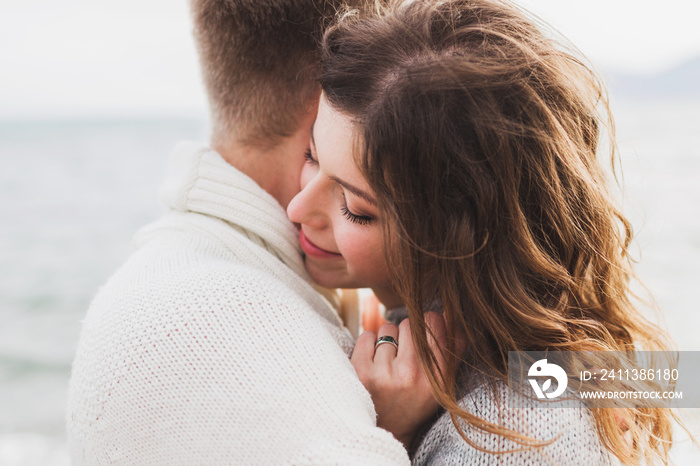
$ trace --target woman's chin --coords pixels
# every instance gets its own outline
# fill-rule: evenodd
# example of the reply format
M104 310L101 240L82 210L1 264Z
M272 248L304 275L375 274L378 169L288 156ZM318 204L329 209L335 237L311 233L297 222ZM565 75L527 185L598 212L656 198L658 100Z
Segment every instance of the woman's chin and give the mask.
M363 287L350 278L344 270L340 270L336 268L323 268L319 267L310 260L305 260L305 266L307 271L315 283L316 284L322 287L331 289L338 288L359 288Z
M315 274L308 269L309 273L315 284L325 288L333 289L336 288L355 288L346 281L333 277L328 274L319 273Z

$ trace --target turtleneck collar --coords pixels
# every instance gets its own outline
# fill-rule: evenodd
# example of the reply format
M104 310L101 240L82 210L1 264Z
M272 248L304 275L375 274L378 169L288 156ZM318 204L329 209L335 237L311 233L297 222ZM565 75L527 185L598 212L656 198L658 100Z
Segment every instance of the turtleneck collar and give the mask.
M178 211L202 213L223 220L275 255L294 272L303 277L307 277L298 242L298 232L279 203L268 193L249 177L228 163L215 151L202 143L184 142L177 145L172 153L167 176L159 192L159 200L170 208Z

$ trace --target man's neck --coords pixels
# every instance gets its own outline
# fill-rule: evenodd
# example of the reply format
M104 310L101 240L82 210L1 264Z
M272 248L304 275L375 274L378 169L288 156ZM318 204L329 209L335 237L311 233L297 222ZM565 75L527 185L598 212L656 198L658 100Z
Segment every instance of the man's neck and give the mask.
M310 131L313 122L316 116L316 108L314 104L311 110L300 119L298 129L292 134L279 140L275 146L271 147L259 146L243 142L243 139L232 134L220 134L212 139L212 148L218 152L227 162L248 176L278 201L285 210L291 199L300 191L300 176L304 161L304 153L309 149Z
M285 210L291 198L287 192L294 190L298 192L298 185L290 186L288 173L294 170L300 170L299 166L295 166L293 159L286 154L284 150L278 148L266 149L245 145L233 141L225 143L212 143L212 148L218 152L226 162L251 178L262 188L276 199Z

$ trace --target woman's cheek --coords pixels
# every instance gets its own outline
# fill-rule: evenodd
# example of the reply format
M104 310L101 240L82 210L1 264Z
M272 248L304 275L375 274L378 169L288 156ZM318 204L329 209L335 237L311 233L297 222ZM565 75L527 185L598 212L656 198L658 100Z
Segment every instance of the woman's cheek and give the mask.
M363 276L357 278L370 278L378 272L385 270L386 266L383 251L383 243L381 229L373 225L366 227L352 224L343 228L337 236L339 250L348 264L348 268L354 270Z
M339 221L340 225L334 229L335 233L337 247L344 258L349 264L357 260L358 247L361 242L358 232L354 231L356 225L352 225L346 218L342 217Z

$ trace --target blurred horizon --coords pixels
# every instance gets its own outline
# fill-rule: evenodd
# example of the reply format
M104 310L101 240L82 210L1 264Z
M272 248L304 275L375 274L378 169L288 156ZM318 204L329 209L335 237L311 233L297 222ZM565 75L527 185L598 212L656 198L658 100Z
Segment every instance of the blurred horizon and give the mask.
M700 99L700 53L679 63L653 73L629 72L617 72L604 69L600 71L611 93L611 99L623 103L665 101L687 102ZM165 111L161 109L152 109L124 108L120 109L106 108L102 110L90 109L74 109L59 111L4 113L0 110L0 122L6 123L17 122L66 121L90 123L96 121L166 121L191 120L196 119L209 123L209 115L206 106L187 108Z
M5 71L0 76L0 120L123 117L206 117L208 113L192 33L187 0L165 0L106 2L93 2L89 0L68 0L58 3L47 0L27 0L3 5L3 14L0 18L0 61ZM568 39L605 75L646 78L661 74L700 57L700 34L696 33L695 19L700 15L700 3L689 0L669 0L662 6L650 0L625 1L590 0L586 2L562 2L558 0L516 0L516 4L530 11Z

